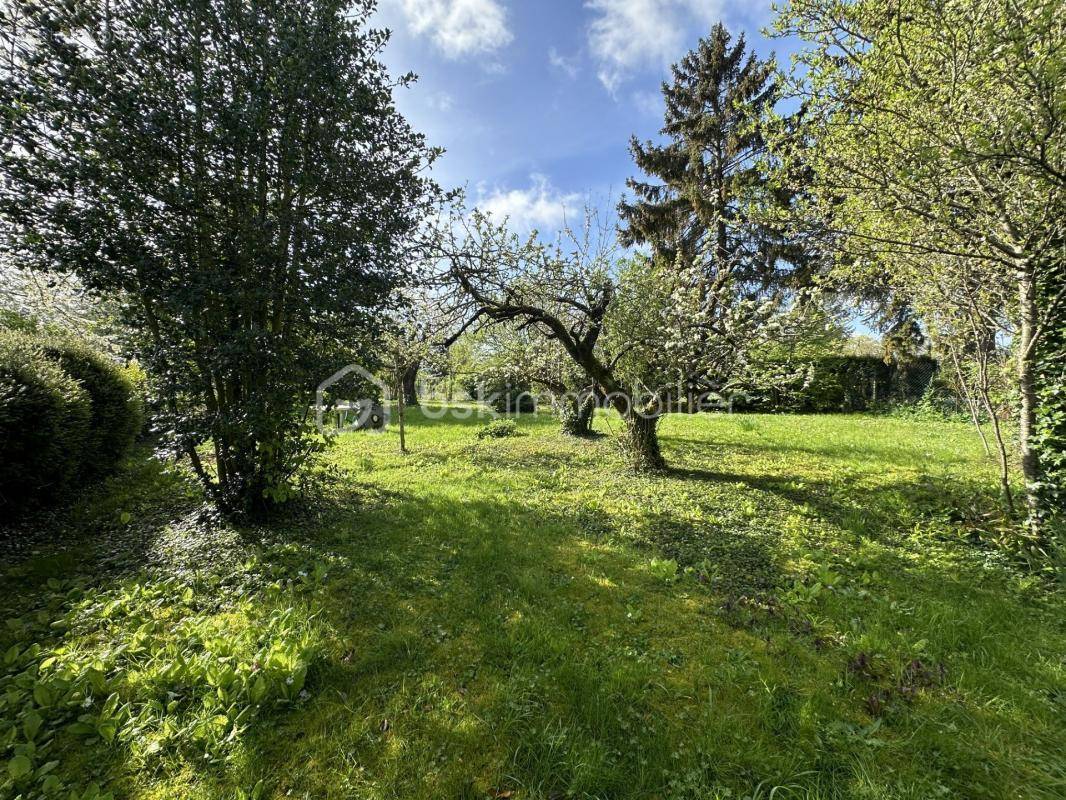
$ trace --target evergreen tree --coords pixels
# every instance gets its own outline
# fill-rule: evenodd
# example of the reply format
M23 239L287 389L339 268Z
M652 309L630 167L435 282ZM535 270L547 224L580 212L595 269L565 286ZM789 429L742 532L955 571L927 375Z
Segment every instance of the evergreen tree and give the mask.
M762 160L765 150L762 127L776 100L773 61L760 59L748 51L743 34L735 40L721 23L672 69L673 81L662 85L667 110L661 134L669 140L662 144L631 140L631 152L637 166L656 182L632 179L627 182L635 199L620 204L623 244L649 244L658 258L698 267L708 278L722 280L743 266L766 263L764 231L749 218L744 207L755 193L766 192L768 185Z
M286 498L292 478L319 443L309 425L308 409L317 383L354 357L352 347L372 330L393 287L405 279L401 255L433 187L422 171L436 155L396 110L391 94L396 84L378 58L389 34L369 28L372 0L274 0L260 4L218 0L73 0L59 4L14 0L0 6L0 40L6 56L0 67L0 100L6 100L0 131L0 250L18 265L74 273L91 292L123 299L125 321L139 334L138 353L158 388L160 421L175 449L185 454L221 507L230 512L259 511ZM200 464L200 444L212 443L214 470Z
M662 85L666 106L662 143L631 141L631 151L637 166L653 180L629 179L632 200L620 203L621 239L625 245L650 245L653 258L644 265L655 275L648 278L668 283L655 294L666 297L657 328L669 332L655 343L668 358L656 358L657 366L683 382L689 409L698 407L696 398L734 386L748 358L745 352L756 330L782 320L782 312L794 310L816 262L801 241L788 241L782 234L781 215L795 200L797 188L803 186L803 168L792 162L790 180L781 180L767 151L765 136L778 94L773 59L764 60L749 52L742 34L735 39L719 24L672 69L673 80Z

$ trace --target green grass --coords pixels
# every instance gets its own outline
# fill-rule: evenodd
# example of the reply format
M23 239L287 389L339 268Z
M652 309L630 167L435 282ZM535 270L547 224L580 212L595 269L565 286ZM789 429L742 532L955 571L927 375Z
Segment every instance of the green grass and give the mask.
M65 794L95 782L118 797L145 798L896 798L1057 798L1066 795L1066 607L1060 590L1019 568L979 537L995 504L995 475L972 431L959 424L857 416L670 416L660 428L671 473L651 479L624 474L613 438L565 440L549 417L522 417L519 437L478 439L479 420L429 420L415 414L408 431L409 456L398 454L396 432L349 434L338 441L322 495L268 528L236 532L198 519L199 496L186 478L140 462L59 523L73 528L63 546L36 551L8 571L0 652L18 649L0 693L0 768L34 741L27 759L36 770L49 761ZM69 700L37 708L32 690L63 667L70 675ZM70 728L85 708L97 728L113 716L116 732ZM44 719L34 738L24 728L30 710ZM27 792L48 779L33 773L16 785ZM595 426L617 432L618 420L603 416ZM0 770L0 797L16 789Z

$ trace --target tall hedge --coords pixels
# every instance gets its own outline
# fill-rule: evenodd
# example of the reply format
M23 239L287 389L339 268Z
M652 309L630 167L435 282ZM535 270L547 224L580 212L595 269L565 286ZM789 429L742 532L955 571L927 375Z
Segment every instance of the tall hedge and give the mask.
M120 366L96 350L76 339L49 339L43 346L44 352L55 361L88 392L91 404L90 426L85 445L85 460L82 473L85 478L96 478L112 470L126 454L141 429L143 420L142 408L133 383Z
M83 464L92 411L89 393L54 360L48 357L41 345L30 336L14 331L0 330L0 515L7 516L16 511L64 493L78 477Z
M887 363L878 356L826 356L807 363L772 362L765 365L767 375L787 376L749 393L748 400L734 403L734 408L768 412L822 413L863 411L885 403L913 402L921 398L931 383L938 369L938 363L932 358L921 357L902 363Z

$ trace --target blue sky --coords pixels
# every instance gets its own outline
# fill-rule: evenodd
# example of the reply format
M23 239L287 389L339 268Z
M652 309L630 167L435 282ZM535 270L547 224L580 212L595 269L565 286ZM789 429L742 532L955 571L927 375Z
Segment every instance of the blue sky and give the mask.
M629 136L654 137L661 124L662 107L658 89L671 63L679 59L720 19L736 34L743 30L756 51L764 55L775 49L783 60L787 42L767 41L759 32L773 17L767 0L431 0L381 0L375 23L394 32L384 58L394 74L412 71L420 76L415 87L397 92L399 109L435 144L448 150L435 171L443 186L467 185L472 200L496 213L509 215L516 226L551 230L561 222L563 208L577 209L588 195L601 205L610 194L616 200L633 168L627 149Z

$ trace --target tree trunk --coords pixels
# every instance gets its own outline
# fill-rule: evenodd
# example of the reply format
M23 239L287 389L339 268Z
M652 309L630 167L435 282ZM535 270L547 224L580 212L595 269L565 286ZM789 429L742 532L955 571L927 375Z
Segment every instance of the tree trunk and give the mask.
M402 386L403 382L406 378L406 373L404 373L399 382L401 385L401 397L398 398L397 407L397 411L399 435L399 443L400 451L403 455L407 453L405 424L405 404L402 395Z
M633 471L640 473L652 473L664 471L666 466L660 450L657 433L658 416L647 417L631 411L625 415L625 429L622 439L623 449Z
M997 446L1001 492L1007 513L1012 516L1015 514L1015 505L1012 491L1010 487L1010 460L1007 451L1007 447L1000 424L986 386L982 386L980 390L983 402L991 422Z
M400 405L407 406L415 406L419 405L417 379L420 366L420 361L415 361L403 371L401 390L399 399Z
M592 418L596 403L594 398L591 394L583 397L579 397L568 394L557 400L557 412L561 421L561 430L564 435L581 437L590 435Z
M948 351L953 363L959 387L959 391L962 395L970 412L971 419L982 443L986 456L992 455L988 441L980 422L980 413L978 403L962 369L961 360L958 354L956 345L952 342L948 344Z
M1027 525L1031 534L1039 539L1042 534L1042 518L1039 488L1041 476L1038 454L1031 441L1035 428L1035 419L1037 403L1033 372L1034 356L1034 341L1037 315L1034 278L1031 266L1028 262L1023 262L1018 269L1019 307L1019 329L1017 345L1017 368L1020 397L1019 420L1019 438L1022 474L1024 478L1028 515Z

